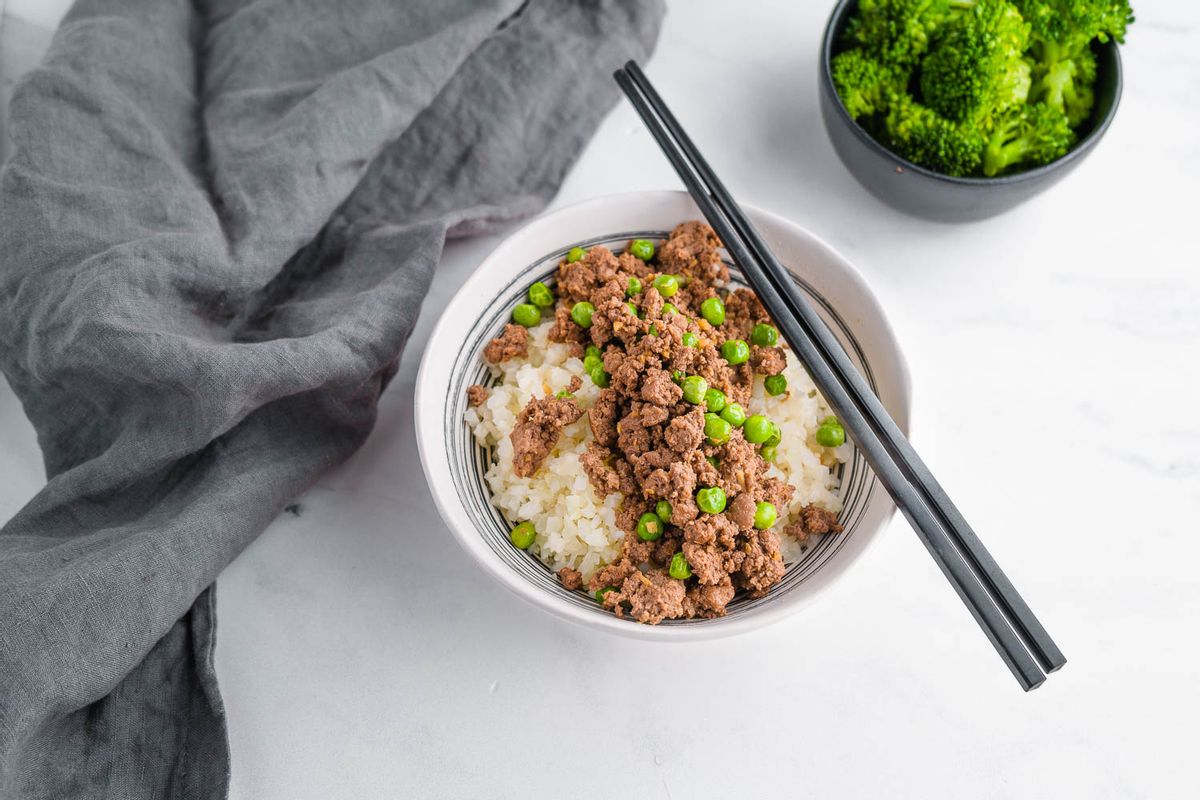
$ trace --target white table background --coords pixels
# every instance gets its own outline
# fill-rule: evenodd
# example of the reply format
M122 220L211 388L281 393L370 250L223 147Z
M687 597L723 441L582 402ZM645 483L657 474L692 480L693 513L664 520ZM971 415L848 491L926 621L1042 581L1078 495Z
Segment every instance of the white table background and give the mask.
M910 219L882 205L856 184L834 156L818 116L815 75L818 40L830 2L675 0L649 73L739 197L797 220L825 237L858 265L888 310L911 364L915 393L914 441L1069 656L1070 664L1035 693L1023 695L903 520L897 519L872 551L816 607L762 632L715 643L667 646L621 640L559 622L515 599L475 571L444 529L428 493L413 441L412 389L419 358L437 312L498 237L451 244L367 446L300 499L302 513L282 515L220 578L218 668L228 712L235 800L380 797L665 798L744 796L939 798L1177 798L1197 796L1200 623L1200 200L1200 6L1185 0L1140 0L1124 56L1127 83L1119 115L1103 143L1068 180L1004 217L951 227ZM558 206L603 193L678 184L627 105L604 122L555 201ZM0 521L17 511L44 483L36 440L11 391L0 381ZM65 3L10 0L0 51L5 86L39 54Z

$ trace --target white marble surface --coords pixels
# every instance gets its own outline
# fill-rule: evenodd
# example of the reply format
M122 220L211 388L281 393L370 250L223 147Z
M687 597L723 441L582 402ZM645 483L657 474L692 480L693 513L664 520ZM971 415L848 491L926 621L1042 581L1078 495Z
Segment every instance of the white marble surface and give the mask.
M1200 7L1185 0L1142 0L1125 50L1126 97L1107 139L1068 180L1005 217L951 228L907 218L877 203L837 163L818 118L814 54L828 3L674 1L650 74L739 196L802 222L824 236L860 267L891 315L914 372L915 443L1067 652L1071 663L1040 690L1023 696L902 519L820 605L770 629L732 641L673 647L626 641L569 626L526 606L476 574L441 525L422 477L412 436L412 383L422 347L438 309L497 239L452 244L382 410L378 428L360 453L301 498L301 514L284 514L221 577L218 665L229 716L234 798L485 797L673 798L718 796L1050 798L1179 798L1196 796L1200 706L1200 578L1200 249L1195 185L1200 178ZM610 115L568 179L556 205L612 191L677 185L667 166L627 107ZM0 519L16 511L44 481L34 437L8 387L0 387ZM10 0L10 14L29 7L53 22L62 4Z

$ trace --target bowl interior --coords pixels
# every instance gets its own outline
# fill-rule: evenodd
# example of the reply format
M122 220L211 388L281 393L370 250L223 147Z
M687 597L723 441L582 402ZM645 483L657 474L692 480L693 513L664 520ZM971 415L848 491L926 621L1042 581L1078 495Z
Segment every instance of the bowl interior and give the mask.
M484 346L509 322L512 308L521 302L529 285L536 280L552 285L556 267L572 247L603 245L619 252L633 239L665 240L670 230L638 230L610 232L584 241L567 243L522 269L498 296L492 299L469 332L452 373L446 400L445 458L453 465L454 491L461 497L473 526L499 560L539 590L553 593L586 613L612 616L583 591L569 592L562 587L555 575L531 554L513 547L507 534L519 520L506 519L492 503L484 476L493 459L493 448L477 444L464 420L467 387L474 383L489 385L495 382L481 356ZM785 575L766 597L750 598L743 593L730 602L725 619L734 619L801 586L854 537L856 524L866 510L873 492L878 490L871 471L861 453L855 448L849 461L838 468L843 506L841 521L846 530L841 535L827 535L806 549L800 561L789 564ZM802 278L794 277L795 282L820 311L872 388L877 385L869 362L849 325L817 290ZM664 620L663 626L720 624L722 620L688 620ZM739 269L727 258L734 285L746 286Z
M808 548L764 598L735 597L726 616L710 620L671 620L652 627L616 618L583 592L568 592L537 558L512 546L507 537L512 523L493 506L484 476L493 459L491 449L478 445L463 419L468 385L493 381L480 352L510 319L511 310L534 280L550 282L559 261L571 247L603 244L618 250L634 238L664 239L674 224L700 216L684 193L658 192L591 201L534 222L495 252L449 304L430 339L417 384L417 430L421 454L438 508L464 547L503 584L525 598L561 616L633 635L660 638L719 635L763 623L814 595L848 565L884 525L894 509L859 450L840 469L844 533L823 538ZM908 377L885 320L861 280L838 255L803 230L761 212L751 212L767 240L793 272L796 283L824 317L850 357L903 429L908 421ZM813 274L829 264L836 264L831 273ZM731 264L731 273L740 284L740 272ZM600 233L586 237L577 234L584 230Z

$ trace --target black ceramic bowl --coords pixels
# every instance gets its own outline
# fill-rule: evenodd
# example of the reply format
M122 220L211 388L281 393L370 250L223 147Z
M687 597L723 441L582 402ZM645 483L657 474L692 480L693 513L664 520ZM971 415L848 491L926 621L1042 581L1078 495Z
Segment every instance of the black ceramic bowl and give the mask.
M945 175L917 165L891 152L854 121L842 105L832 79L830 59L840 51L843 29L857 7L857 0L840 0L832 13L823 36L820 61L820 100L824 123L836 151L844 164L863 186L889 205L918 217L947 222L978 220L1006 211L1059 181L1080 163L1104 134L1116 112L1122 89L1121 63L1116 42L1092 43L1098 59L1095 103L1091 119L1078 130L1079 140L1072 150L1052 163L1022 172L989 178L964 178Z

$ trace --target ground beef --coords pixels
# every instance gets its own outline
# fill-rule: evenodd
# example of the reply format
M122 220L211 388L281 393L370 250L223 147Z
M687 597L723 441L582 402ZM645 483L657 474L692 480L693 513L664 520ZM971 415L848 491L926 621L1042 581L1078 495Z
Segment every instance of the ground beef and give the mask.
M564 567L557 572L560 581L564 588L570 591L574 591L582 588L583 584L582 574L578 571L569 567Z
M750 494L743 493L737 496L729 506L727 515L740 529L748 529L753 527L757 504Z
M791 536L803 545L811 536L831 533L838 533L842 532L842 526L838 523L836 514L814 505L808 505L801 509L799 518L784 528L784 533Z
M468 405L473 408L481 405L486 401L490 394L490 390L482 385L474 384L467 387L467 397Z
M753 346L751 352L749 363L755 373L768 376L781 374L786 366L786 356L782 348Z
M640 623L656 624L664 619L684 617L684 602L686 595L686 589L683 582L669 577L665 572L656 570L645 573L636 571L628 576L621 585L619 600L630 604L630 615Z
M671 420L664 432L664 439L667 445L676 453L683 454L694 450L700 446L704 439L703 431L705 422L702 409L698 406L692 410Z
M519 414L517 422L510 436L514 448L513 463L514 472L520 477L532 476L557 444L562 428L580 418L584 413L573 396L559 399L550 394L543 398L533 398ZM577 390L581 384L577 378L572 381L571 392Z
M597 495L603 497L618 491L620 487L620 475L608 464L613 455L610 450L596 443L592 442L580 457L580 465L589 479Z
M492 364L498 364L513 358L524 358L528 352L528 332L523 326L513 323L507 323L501 335L491 340L484 350L484 359Z
M682 398L682 388L672 381L669 373L661 369L653 368L646 371L641 388L641 397L647 402L659 406L665 407L672 406Z

